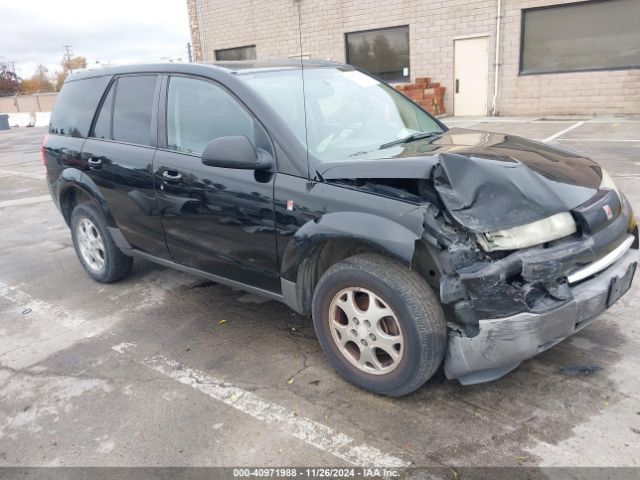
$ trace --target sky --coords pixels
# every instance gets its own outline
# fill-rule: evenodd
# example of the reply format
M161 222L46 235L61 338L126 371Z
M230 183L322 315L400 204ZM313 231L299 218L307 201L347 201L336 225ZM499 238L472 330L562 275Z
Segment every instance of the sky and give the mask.
M61 69L60 63L64 54L63 44L71 45L72 56L86 57L89 67L96 62L118 64L175 60L179 58L187 61L187 44L190 40L186 0L0 0L0 63L15 62L16 74L27 79L35 72L37 65L44 64L51 74Z

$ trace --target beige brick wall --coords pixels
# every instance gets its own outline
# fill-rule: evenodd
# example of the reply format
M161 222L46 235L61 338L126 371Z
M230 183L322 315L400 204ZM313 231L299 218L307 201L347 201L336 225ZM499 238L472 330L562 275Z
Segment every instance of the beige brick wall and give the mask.
M502 73L500 77L500 94L498 104L500 115L531 114L591 114L640 113L640 70L628 70L600 71L518 76L520 42L521 10L526 8L575 2L577 0L507 0L504 12L504 27L502 55Z
M297 8L302 11L302 51L313 58L345 62L344 34L348 32L403 25L410 25L411 80L418 76L429 76L446 87L445 104L447 112L453 112L453 50L456 37L489 36L489 73L487 94L489 107L493 91L496 0L300 0L187 0L190 10L190 25L202 26L202 32L192 33L195 53L196 37L202 45L202 53L196 56L197 60L214 61L216 49L255 45L258 59L284 58L300 54ZM566 3L577 0L503 0L501 47L500 93L498 99L498 110L501 115L578 113L640 113L640 70L633 70L518 76L521 8ZM195 12L201 15L201 22L194 21Z

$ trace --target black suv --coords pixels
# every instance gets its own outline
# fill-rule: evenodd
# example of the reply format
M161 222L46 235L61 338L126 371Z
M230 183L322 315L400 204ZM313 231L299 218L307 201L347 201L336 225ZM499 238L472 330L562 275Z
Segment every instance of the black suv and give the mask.
M576 153L514 136L447 127L388 85L352 67L334 63L287 61L208 65L182 64L131 66L73 73L64 84L42 149L51 195L71 229L77 255L89 275L98 282L113 282L129 274L135 256L279 300L303 315L312 315L318 339L334 367L353 383L377 393L396 396L410 393L426 382L443 363L446 375L467 385L496 379L587 325L629 289L638 259L638 227L628 202L601 167Z

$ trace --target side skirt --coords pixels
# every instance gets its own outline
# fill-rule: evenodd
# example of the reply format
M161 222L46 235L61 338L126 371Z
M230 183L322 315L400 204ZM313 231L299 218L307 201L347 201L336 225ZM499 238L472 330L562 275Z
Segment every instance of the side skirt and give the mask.
M282 294L277 293L255 287L223 277L190 267L179 264L172 261L151 255L137 250L130 245L117 227L107 227L116 245L127 255L136 256L167 267L176 269L192 275L207 279L230 287L236 288L284 303L298 313L304 314L299 306L295 283L288 281L281 277L281 288Z
M157 257L135 249L131 249L124 252L124 253L139 257L164 266L169 267L196 276L200 277L231 287L236 288L274 300L283 302L283 296L277 293L255 287L223 277L205 272L197 269L179 264L169 260Z

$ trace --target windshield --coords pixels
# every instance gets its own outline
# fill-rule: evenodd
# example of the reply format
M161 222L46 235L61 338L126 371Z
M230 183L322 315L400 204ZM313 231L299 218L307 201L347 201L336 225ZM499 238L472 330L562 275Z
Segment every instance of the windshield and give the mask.
M435 120L396 90L357 70L334 68L312 68L304 70L304 88L307 110L307 130L305 139L305 123L300 72L295 70L246 74L242 76L246 83L269 104L291 129L302 144L308 143L309 153L319 160L333 160L350 157L377 150L386 144L419 132L441 132L442 128Z

